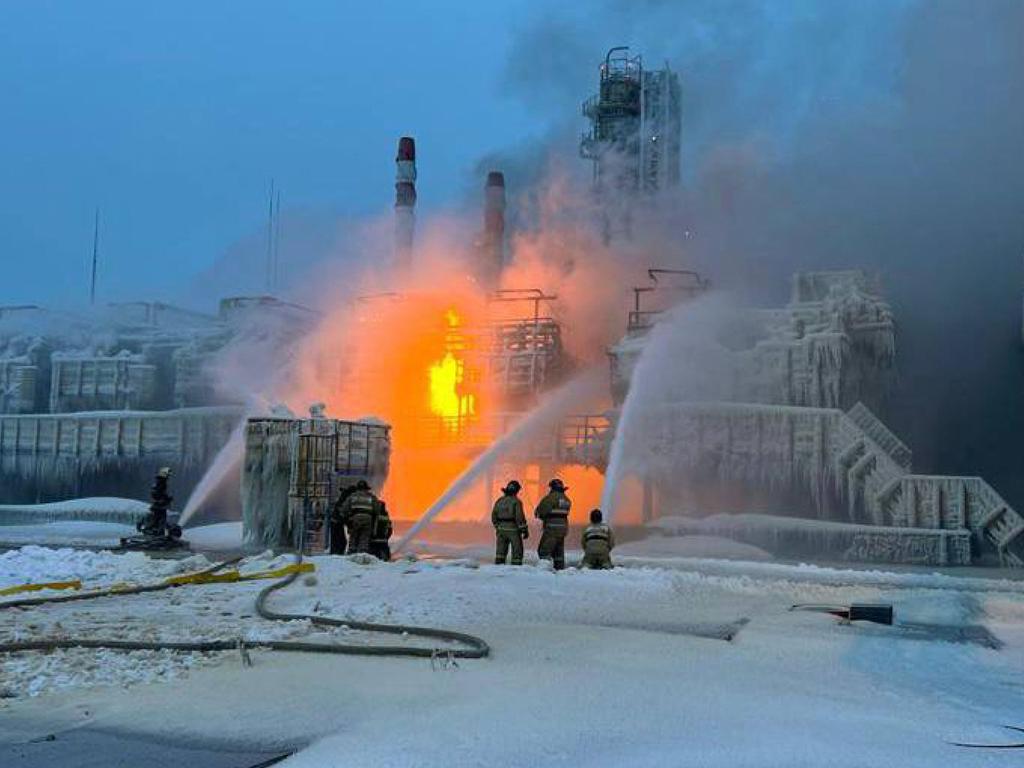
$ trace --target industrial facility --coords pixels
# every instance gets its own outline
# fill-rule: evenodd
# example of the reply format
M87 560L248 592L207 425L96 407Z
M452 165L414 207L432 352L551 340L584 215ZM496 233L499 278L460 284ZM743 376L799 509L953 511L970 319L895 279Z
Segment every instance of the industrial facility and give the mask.
M249 545L277 547L297 543L312 553L330 549L329 509L343 489L362 478L387 495L397 520L411 522L563 385L586 367L565 342L577 330L552 282L516 282L506 212L511 194L500 168L480 179L481 235L466 246L468 269L455 286L409 287L396 277L394 291L357 296L345 306L343 341L316 347L312 366L299 349L336 321L323 313L268 295L225 298L211 315L154 302L118 303L80 314L32 306L0 307L0 503L27 504L85 496L131 496L159 466L174 465L178 492L186 499L207 480L203 498L192 506L243 520ZM657 521L671 518L676 529L742 540L784 555L796 552L836 559L945 565L985 562L1024 565L1024 520L982 478L915 474L909 448L884 423L898 350L898 323L878 279L858 269L795 274L789 302L781 308L740 308L731 315L729 340L680 352L715 374L713 397L684 390L649 399L635 379L663 322L715 292L710 279L680 264L660 264L654 255L632 285L622 285L621 337L607 340L605 390L509 444L449 509L452 520L481 521L506 477L521 477L527 497L538 498L548 477L569 475L598 493L616 471L629 492L612 510L621 524L665 532ZM633 211L656 202L680 183L683 88L671 68L646 69L640 56L620 47L610 49L598 69L598 93L582 104L590 128L580 143L581 156L592 162L604 244L629 238ZM423 265L416 233L416 141L407 135L397 142L392 273L398 277ZM281 372L271 392L249 393L221 374L224 358L252 346L271 351ZM293 368L315 367L319 392L296 385ZM625 453L646 458L632 467L616 465L616 441ZM219 461L217 483L206 477Z
M0 767L140 766L206 768L684 766L993 767L1024 753L1021 693L1024 674L1024 272L1024 81L1024 2L633 2L528 3L7 3L1 35L0 340Z

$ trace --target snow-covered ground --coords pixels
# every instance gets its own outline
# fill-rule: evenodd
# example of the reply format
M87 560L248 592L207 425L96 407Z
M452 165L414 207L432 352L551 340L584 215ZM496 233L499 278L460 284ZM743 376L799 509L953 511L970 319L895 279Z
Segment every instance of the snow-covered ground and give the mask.
M403 561L389 564L350 558L318 557L316 578L303 579L271 599L280 610L448 627L481 635L492 645L492 658L443 669L422 660L253 652L254 666L243 667L237 652L211 655L68 652L17 655L0 661L3 685L13 698L0 700L0 727L28 738L70 727L121 730L179 741L193 737L264 749L310 744L285 766L682 765L720 766L1014 765L1008 754L954 748L946 742L961 739L1005 740L1000 724L1024 725L1024 582L715 560L621 558L634 566L608 572L481 566L472 561ZM269 623L254 616L253 598L266 581L180 587L166 592L0 612L0 639L54 634L128 638L278 637L357 641L360 633L318 631L305 622ZM201 555L186 561L151 560L142 555L29 548L0 554L0 584L78 577L88 584L154 580L207 564ZM828 616L788 611L793 603L844 603L883 601L895 604L898 626L842 626ZM999 651L980 644L949 642L963 624L985 627L1005 644ZM244 570L264 569L287 561L266 555L245 560Z
M0 525L0 547L16 547L26 545L44 545L54 547L118 547L121 538L136 535L137 531L135 525L87 520L68 520L18 525ZM240 549L243 545L242 536L242 525L239 521L205 525L186 529L183 537L196 551L218 551L222 552Z
M76 520L83 521L96 521L132 525L147 514L149 510L149 503L139 500L114 497L87 497L54 502L35 504L0 504L0 525L35 523L50 521L60 522Z
M73 520L69 521L21 525L0 525L0 546L7 547L27 545L111 547L117 546L121 538L137 534L135 526L115 523Z

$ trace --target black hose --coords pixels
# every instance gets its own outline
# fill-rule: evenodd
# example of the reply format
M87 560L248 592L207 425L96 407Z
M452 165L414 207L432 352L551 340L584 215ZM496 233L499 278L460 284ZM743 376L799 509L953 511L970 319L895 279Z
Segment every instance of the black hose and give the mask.
M192 652L230 651L243 647L290 652L303 652L351 655L423 657L432 658L440 654L457 658L483 658L489 655L489 646L483 639L467 634L448 630L393 624L378 624L303 614L285 614L272 611L266 607L266 600L272 592L285 588L294 582L299 574L298 569L261 590L256 599L255 608L260 617L273 621L288 621L303 620L319 626L342 627L363 631L424 637L462 644L467 647L450 649L394 645L356 644L326 644L296 641L259 640L255 641L223 640L191 641L135 641L75 638L48 638L0 643L0 653L81 648L89 648L131 651L136 650L166 650ZM43 598L34 598L0 603L0 609L31 606L75 600L153 592L181 585L164 583ZM212 573L243 558L239 557L218 564L200 573ZM296 564L302 563L302 556L297 554Z
M283 579L264 588L256 598L255 608L258 614L265 619L283 621L307 620L316 625L334 627L344 627L356 630L382 633L425 637L464 644L467 648L450 650L451 656L461 658L482 658L489 655L489 646L484 640L475 636L450 630L395 624L381 624L339 619L308 614L286 614L272 611L266 607L266 601L271 593L289 586L299 575L297 569ZM436 650L426 648L412 648L404 646L335 646L333 647L374 648L373 655L398 655L433 656ZM302 558L300 554L296 558L296 564L301 563ZM355 650L347 652L359 653Z

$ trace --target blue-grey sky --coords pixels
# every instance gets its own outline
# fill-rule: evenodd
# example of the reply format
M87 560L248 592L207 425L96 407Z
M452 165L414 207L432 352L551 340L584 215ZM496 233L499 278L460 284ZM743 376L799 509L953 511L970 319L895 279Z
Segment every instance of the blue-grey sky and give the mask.
M392 203L395 143L397 136L411 132L419 141L421 211L444 205L458 195L479 155L545 130L519 98L502 96L501 82L512 32L524 13L523 0L400 2L267 2L262 0L179 2L5 0L0 23L0 258L4 265L0 303L35 302L51 304L82 301L86 297L95 205L101 208L100 298L121 299L173 295L240 238L258 232L265 222L268 181L274 176L283 191L283 208L359 215L387 210Z

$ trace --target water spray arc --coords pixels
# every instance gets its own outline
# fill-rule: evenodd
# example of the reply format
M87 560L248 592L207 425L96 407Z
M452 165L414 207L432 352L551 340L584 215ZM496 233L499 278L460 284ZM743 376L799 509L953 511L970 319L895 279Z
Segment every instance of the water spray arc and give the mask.
M555 423L573 409L579 402L600 392L604 384L603 371L595 368L583 372L550 393L532 410L528 412L503 436L493 443L462 472L402 537L393 549L397 553L402 551L410 541L429 525L456 499L464 493L500 460L514 446Z

